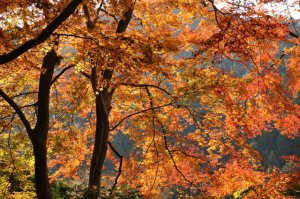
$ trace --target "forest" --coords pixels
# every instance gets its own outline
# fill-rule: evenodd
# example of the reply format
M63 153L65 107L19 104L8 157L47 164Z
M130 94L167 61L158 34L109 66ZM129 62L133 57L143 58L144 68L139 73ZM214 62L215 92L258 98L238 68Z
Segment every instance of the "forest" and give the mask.
M47 199L148 198L259 199L295 199L300 197L300 45L300 0L0 0L0 199Z

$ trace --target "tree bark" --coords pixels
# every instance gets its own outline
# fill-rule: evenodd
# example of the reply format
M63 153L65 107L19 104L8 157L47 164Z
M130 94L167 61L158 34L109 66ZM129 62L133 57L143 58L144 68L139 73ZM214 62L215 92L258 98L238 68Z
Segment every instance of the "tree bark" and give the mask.
M50 90L51 84L54 68L59 62L59 58L54 50L49 51L43 59L42 71L40 77L39 87L38 94L38 105L37 121L36 125L33 131L29 133L31 141L33 145L35 162L35 178L37 197L40 199L50 199L52 198L49 181L48 175L47 158L47 140L49 128L49 112Z
M49 51L43 59L42 70L39 83L37 110L37 120L36 125L33 130L29 122L22 111L18 106L13 99L8 96L5 92L0 89L0 94L4 99L16 112L20 118L26 130L33 145L35 162L35 177L37 197L40 199L52 199L50 188L48 176L47 159L47 139L49 128L49 111L50 89L52 83L52 79L54 68L59 62L60 58L59 58L54 50Z
M89 183L87 192L85 194L84 198L93 199L99 198L100 190L101 184L100 184L102 173L102 168L104 161L106 157L108 137L109 131L109 115L111 108L111 101L112 93L108 91L108 85L101 91L97 88L98 86L98 82L97 67L93 67L91 74L90 79L95 96L96 110L96 127L94 145L93 151L90 168L89 179Z
M93 66L90 79L96 99L96 130L95 134L94 147L91 161L90 170L88 190L85 194L85 198L91 199L95 199L99 197L100 193L101 183L102 169L106 156L108 140L109 132L109 115L111 108L111 101L113 92L108 92L109 84L113 74L113 70L109 69L105 69L102 73L103 79L106 83L106 87L101 91L98 89L97 80L98 82L97 72L97 68ZM115 33L121 33L125 32L132 17L133 9L133 5L123 14L123 18L119 22Z
M35 180L37 197L40 199L50 199L52 198L49 181L48 175L47 158L47 150L46 143L40 139L40 143L39 141L32 141L33 145L35 162L34 166L35 170ZM38 131L33 133L38 134Z
M49 183L48 179L47 158L47 150L46 146L48 130L48 122L40 122L36 124L36 129L32 130L29 122L17 104L0 89L0 94L10 105L16 111L25 127L29 136L34 149L33 154L34 152L35 166L35 175L36 189L37 197L40 199L51 199L51 195ZM41 117L38 117L39 122ZM42 109L44 107L40 105Z
M93 153L91 162L89 180L89 185L88 198L92 199L97 198L100 193L100 188L101 186L100 181L102 174L102 168L104 161L106 157L108 137L109 131L109 116L111 101L111 94L108 92L100 92L96 97L96 129L95 136Z

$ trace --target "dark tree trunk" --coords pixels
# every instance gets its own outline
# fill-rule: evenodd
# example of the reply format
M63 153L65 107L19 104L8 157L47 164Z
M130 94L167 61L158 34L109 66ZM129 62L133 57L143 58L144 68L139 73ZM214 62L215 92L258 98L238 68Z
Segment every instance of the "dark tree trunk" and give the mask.
M96 95L96 130L95 135L94 148L91 162L89 180L89 189L87 198L97 198L100 192L100 181L102 173L102 168L106 156L109 128L109 116L111 101L111 94L106 92L102 92L98 94L100 95Z
M105 69L102 73L103 80L102 81L106 82L105 87L100 92L98 85L97 68L93 66L90 78L91 82L96 99L96 128L94 146L90 168L89 183L87 192L85 194L85 198L92 199L98 198L100 194L102 169L106 156L108 140L109 132L109 115L111 108L111 101L113 92L108 92L109 84L113 74L113 70L109 69ZM115 33L121 33L125 32L130 21L132 16L133 10L133 4L128 9L123 15L123 18L119 22Z
M47 157L47 139L49 128L49 108L50 92L51 82L55 65L59 64L59 58L54 50L49 51L44 58L42 67L45 71L41 72L40 78L38 94L37 113L37 122L35 128L29 133L31 141L33 145L35 162L35 178L37 197L40 199L52 199L48 176Z
M48 177L47 158L47 152L46 143L40 143L36 142L33 144L35 163L35 177L36 189L37 197L40 199L50 199L52 198L50 190L49 180Z

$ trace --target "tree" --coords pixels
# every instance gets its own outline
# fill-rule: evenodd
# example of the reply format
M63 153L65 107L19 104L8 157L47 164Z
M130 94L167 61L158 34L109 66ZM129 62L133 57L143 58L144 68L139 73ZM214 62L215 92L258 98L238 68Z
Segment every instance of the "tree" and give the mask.
M268 174L262 169L260 154L254 150L246 140L261 134L261 132L275 129L292 138L296 137L299 131L299 105L294 100L300 90L296 81L300 68L296 66L298 52L296 46L280 53L279 42L289 42L295 44L297 39L296 33L292 34L283 17L269 16L268 13L247 2L243 5L233 1L222 9L218 8L218 1L84 1L76 12L74 12L80 1L72 1L72 8L59 11L66 7L64 1L42 2L41 3L28 2L14 12L2 11L9 19L19 15L16 21L8 21L2 25L2 44L6 44L0 49L4 56L12 57L1 62L6 63L0 70L9 73L9 66L13 71L20 72L28 63L37 63L43 48L47 50L53 41L59 41L57 52L63 55L63 65L75 66L75 73L70 72L56 82L51 93L49 150L50 166L55 173L52 176L54 179L61 175L77 180L85 180L85 175L79 173L90 167L87 197L96 198L100 194L100 180L105 181L102 185L108 187L110 184L111 190L108 197L112 197L117 188L122 189L122 183L139 190L144 196L154 196L169 190L183 193L182 194L223 196L237 191L263 193L259 186L274 173ZM129 153L121 152L113 139L117 133L128 135L134 146ZM116 179L104 176L101 170L106 158L117 164L120 160ZM287 62L288 83L285 83L285 78L278 72L288 54L295 59ZM35 41L35 46L23 47L27 43L21 42L30 35L44 35L28 41ZM53 18L52 12L62 13L39 34L42 25ZM236 65L244 74L234 74L228 64ZM295 185L287 181L276 194ZM15 56L10 56L11 49L25 49ZM225 178L235 185L229 189L223 184ZM34 87L32 82L24 82L20 88ZM249 179L248 175L258 176L260 180ZM34 16L30 9L37 11L38 16ZM18 48L16 44L21 42L25 44ZM8 83L6 89L14 91ZM30 49L31 56L24 52ZM20 70L15 67L17 64L22 66ZM9 101L4 92L2 97ZM60 18L66 10L69 13ZM53 26L55 20L61 19ZM49 121L49 117L41 121ZM261 1L261 6L267 2ZM107 150L107 144L112 150ZM41 46L33 47L44 42ZM29 99L20 99L23 102ZM46 147L44 138L43 147Z
M0 94L7 103L13 108L15 112L20 118L25 128L33 146L33 151L35 162L35 179L37 195L40 198L51 198L50 188L49 183L48 177L47 158L47 150L46 146L49 126L49 104L50 90L54 68L59 62L59 58L54 50L49 51L43 59L42 71L40 77L38 93L38 97L36 105L37 107L36 123L33 129L25 116L23 112L13 99L8 96L4 91L0 90Z
M108 68L106 69L100 69L102 74L102 82L105 82L105 85L100 86L98 85L99 79L99 71L97 72L98 65L96 65L91 69L91 73L88 77L90 81L95 95L96 109L96 126L94 146L90 169L89 184L88 186L90 190L86 198L98 198L99 193L101 174L102 169L106 155L107 147L108 143L109 127L109 114L111 109L111 105L112 95L115 89L109 89L109 84L111 80L113 74L113 70ZM128 25L132 17L133 7L133 2L126 8L122 17L118 22L116 33L120 34L121 33L125 32ZM87 18L87 24L96 23L96 21L92 22L89 17L89 13L88 9L86 5L84 5L85 14ZM88 25L88 28L92 29L92 27ZM94 191L94 187L96 187L96 191Z

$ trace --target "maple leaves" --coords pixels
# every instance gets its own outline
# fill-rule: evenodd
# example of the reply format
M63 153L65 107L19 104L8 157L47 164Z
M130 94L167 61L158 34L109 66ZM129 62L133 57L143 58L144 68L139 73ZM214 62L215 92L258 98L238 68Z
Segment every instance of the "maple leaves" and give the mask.
M299 67L297 67L298 63L298 59L299 51L298 45L296 45L288 49L285 49L285 52L291 56L289 60L288 61L287 74L288 88L290 88L290 91L294 98L296 98L298 97L299 87ZM300 39L296 39L295 43L298 44L298 40Z
M229 162L226 167L219 170L213 177L216 181L212 186L217 185L211 189L211 195L218 195L231 196L235 198L243 197L244 198L254 198L258 196L262 197L279 198L293 198L293 196L288 193L287 190L291 190L297 186L297 173L292 174L288 174L280 173L277 168L267 174L259 170L253 171L251 166L247 163L243 163L237 160L238 161ZM230 171L234 169L237 173L234 174Z
M0 56L1 60L0 64L3 64L15 59L16 58L25 52L29 50L37 45L42 43L54 32L56 28L72 14L80 3L81 3L81 0L75 0L70 3L57 18L50 23L35 39L32 39L26 42L12 51L8 53L4 54ZM27 24L28 26L27 21L23 21L25 29L26 29Z
M95 174L102 177L103 185L109 187L113 183L113 191L125 185L135 188L147 197L160 197L165 192L180 189L195 195L210 195L218 197L228 195L245 195L250 198L257 194L265 197L265 192L270 191L280 198L285 190L293 187L297 173L276 175L276 171L267 173L261 169L261 157L246 140L255 137L265 131L280 130L282 134L294 139L299 135L300 117L299 104L295 103L300 88L298 64L299 60L298 38L288 38L289 28L282 18L270 17L250 4L240 5L234 2L219 10L214 1L119 1L111 0L106 1L84 1L74 13L80 1L46 1L42 3L19 2L20 6L15 2L6 1L8 6L15 8L13 12L0 8L1 12L10 20L1 25L0 63L7 63L1 67L0 79L1 89L11 96L27 116L29 123L33 124L38 116L35 110L37 103L37 76L49 72L46 66L39 70L45 52L55 49L63 57L59 66L55 67L54 75L50 82L51 90L48 149L48 165L51 169L51 181L62 177L79 182L87 180L87 166L91 167L89 180L95 177L95 182L89 184L89 188L101 188ZM8 104L3 99L0 103L1 124L6 136L8 131L22 124ZM107 158L116 166L112 169L119 174L116 179L106 174L102 175L101 170L109 142ZM113 147L119 134L126 135L133 145L126 150L116 152ZM278 42L291 42L294 46L282 51ZM93 141L99 142L99 135L102 139L92 155Z

